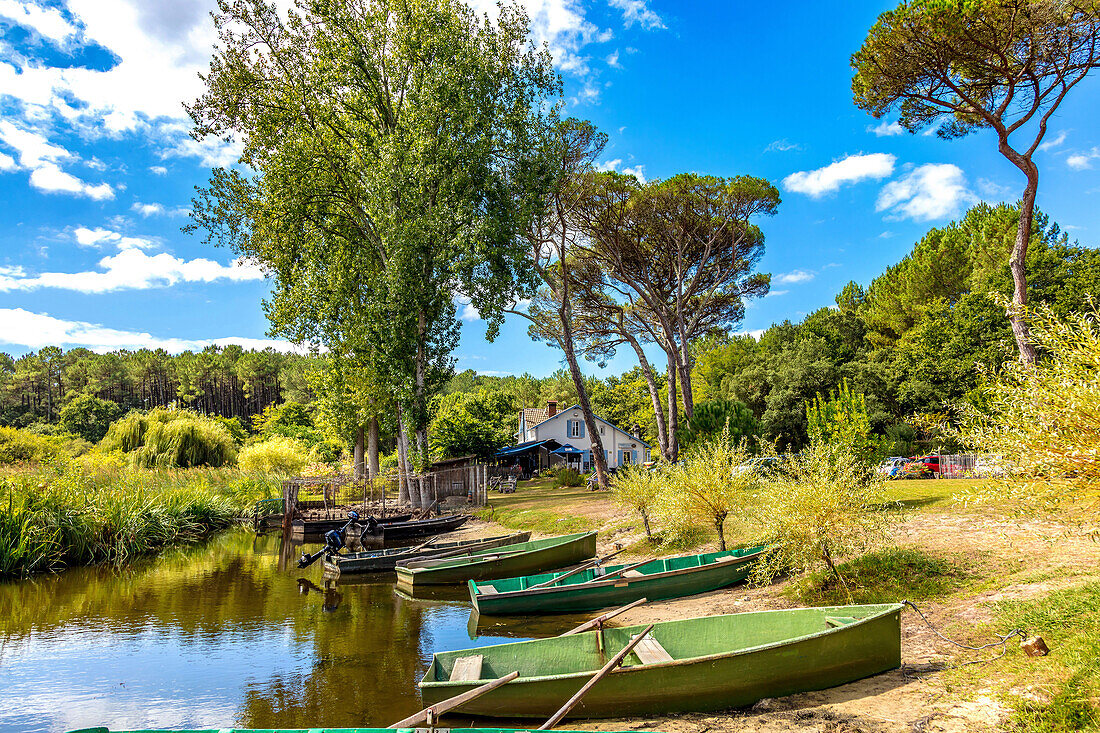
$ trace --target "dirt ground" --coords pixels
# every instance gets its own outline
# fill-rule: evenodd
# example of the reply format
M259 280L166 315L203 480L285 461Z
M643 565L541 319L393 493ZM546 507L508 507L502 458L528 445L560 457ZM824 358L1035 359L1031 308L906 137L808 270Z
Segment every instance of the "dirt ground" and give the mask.
M900 669L832 689L760 701L752 709L714 714L675 715L644 720L631 719L571 722L566 728L590 730L655 730L673 733L704 733L708 731L819 731L823 733L873 732L962 733L1001 729L1009 712L989 689L949 689L940 678L943 667L994 653L960 652L936 637L913 611L907 609L902 615L903 665ZM1100 545L1082 528L1053 521L1026 521L990 513L954 511L915 513L896 527L896 541L903 545L918 545L932 552L964 556L992 579L975 590L950 596L945 601L919 603L930 621L950 636L965 637L972 625L993 619L989 603L1002 600L1032 598L1100 575ZM707 615L790 607L797 605L783 594L784 582L763 588L736 587L689 598L649 603L615 618L613 625L629 625ZM472 537L499 533L502 529L493 523L472 522L464 532ZM619 533L600 545L601 554L612 549L614 542L631 542L634 538ZM997 661L989 662L990 674L995 675Z

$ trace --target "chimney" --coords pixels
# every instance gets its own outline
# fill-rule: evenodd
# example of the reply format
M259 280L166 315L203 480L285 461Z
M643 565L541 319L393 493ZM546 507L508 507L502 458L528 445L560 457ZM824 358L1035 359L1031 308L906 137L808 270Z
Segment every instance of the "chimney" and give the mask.
M548 418L554 417L557 413L557 401L553 400L549 400L547 403Z
M632 436L639 440L641 435L641 428L639 424L635 423L632 428Z

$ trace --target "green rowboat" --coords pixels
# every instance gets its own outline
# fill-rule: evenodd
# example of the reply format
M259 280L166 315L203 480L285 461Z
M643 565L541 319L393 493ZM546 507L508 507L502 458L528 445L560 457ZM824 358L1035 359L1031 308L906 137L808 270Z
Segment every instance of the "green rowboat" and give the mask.
M470 580L489 580L546 571L578 563L596 555L596 532L573 534L521 543L460 558L416 560L397 563L398 586L408 590L418 585L464 583Z
M387 572L394 570L397 562L407 560L434 558L444 555L470 554L499 547L525 542L530 539L530 532L517 532L512 534L485 538L478 538L458 541L434 542L427 546L415 546L373 551L367 551L329 557L324 558L324 566L327 571L338 574Z
M648 636L626 658L622 667L600 680L570 713L570 717L612 717L711 711L751 705L760 699L828 688L900 667L900 604L778 610L706 617L657 623ZM420 684L424 705L432 705L517 670L519 678L457 708L455 712L492 717L549 717L588 681L597 670L646 627L641 625L457 651L436 653Z
M538 733L529 729L493 728L428 728L424 727L395 729L389 728L322 728L300 729L239 729L227 728L219 729L173 730L144 729L140 730L120 730L98 727L75 730L69 733L445 733L514 733ZM557 731L555 733L579 733L581 732Z
M471 601L479 613L489 615L549 614L589 611L612 606L620 606L642 598L656 600L680 597L715 590L744 580L766 547L761 547L657 559L619 574L615 573L631 566L627 564L613 565L590 569L570 576L549 587L532 588L566 574L561 572L511 578L489 582L468 581Z

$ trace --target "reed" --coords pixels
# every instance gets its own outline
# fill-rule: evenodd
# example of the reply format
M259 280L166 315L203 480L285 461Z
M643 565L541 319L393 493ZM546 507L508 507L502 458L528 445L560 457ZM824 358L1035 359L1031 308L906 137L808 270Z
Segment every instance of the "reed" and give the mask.
M127 560L173 546L194 542L248 514L258 500L274 496L278 491L277 480L227 469L147 470L128 468L91 469L75 462L50 463L33 472L9 472L0 479L0 576L21 575L95 563L123 564Z

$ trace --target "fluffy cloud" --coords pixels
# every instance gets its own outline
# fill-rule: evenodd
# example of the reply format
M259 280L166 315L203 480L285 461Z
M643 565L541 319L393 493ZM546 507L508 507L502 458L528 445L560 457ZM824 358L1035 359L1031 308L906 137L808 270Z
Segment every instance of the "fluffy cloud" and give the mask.
M46 193L66 193L98 200L114 199L114 191L108 183L93 185L61 169L58 162L76 157L65 148L51 143L42 134L16 126L9 121L0 121L0 141L18 153L18 165L12 157L5 154L0 162L0 170L24 169L31 171L29 180L32 187Z
M881 191L876 202L876 211L891 211L896 218L908 218L918 221L925 221L942 218L955 214L966 204L975 203L978 199L968 190L965 176L960 168L952 164L925 164L914 169L901 178L886 184Z
M598 171L617 171L627 175L632 175L642 184L646 183L645 170L645 165L639 164L632 166L622 167L623 161L622 159L617 158L601 162L595 166Z
M179 207L170 209L159 203L143 203L135 200L130 209L144 217L157 216L183 216L189 213L188 208Z
M102 352L124 348L131 349L147 348L152 349L162 348L173 353L189 350L199 350L209 345L224 346L234 344L247 348L261 349L270 348L284 352L301 352L306 351L286 341L237 337L228 337L199 340L155 337L149 333L114 329L93 323L60 319L44 313L35 313L20 308L10 309L0 309L0 321L6 325L0 332L0 342L35 349L48 345L79 346Z
M793 150L797 151L803 149L799 144L790 142L788 139L784 138L771 142L764 150L765 153L770 152L785 152Z
M76 34L79 30L74 26L55 8L26 3L15 0L0 0L0 18L5 18L32 31L39 36L59 44L63 43Z
M185 260L166 253L152 255L137 247L131 247L99 260L100 270L69 273L59 272L47 272L31 276L22 271L0 275L0 292L27 291L49 288L67 290L90 294L98 294L118 291L172 286L182 282L208 283L223 280L234 282L262 280L265 276L260 268L239 258L227 265L203 258Z
M903 134L905 130L899 123L895 122L888 123L884 119L876 126L868 126L867 130L880 137L889 136L894 136Z
M814 198L818 198L826 194L836 192L844 184L857 182L868 179L879 179L892 175L896 159L894 155L881 153L848 156L827 166L816 170L795 172L783 179L783 186L788 191L806 194Z
M1045 141L1038 146L1038 151L1046 151L1061 146L1065 141L1067 137L1067 131L1061 130L1055 138Z
M773 283L788 284L793 284L807 282L814 279L815 273L800 269L796 269L789 272L780 274L773 278Z
M1091 169L1094 160L1100 159L1100 148L1094 147L1089 151L1072 154L1066 160L1068 166L1075 170L1082 170Z
M0 172L5 172L17 170L18 166L15 161L10 155L0 152Z
M647 6L646 0L609 0L609 5L622 11L623 18L625 26L629 28L636 23L646 30L662 29L666 27L660 17Z
M114 191L110 185L105 183L94 185L88 183L62 170L55 163L46 163L32 171L29 179L31 186L45 193L66 193L90 198L96 200L114 199Z
M103 228L90 229L85 227L78 227L72 232L77 244L83 247L100 248L108 244L116 246L119 250L134 249L149 249L155 246L155 242L145 238L124 236L116 231Z

